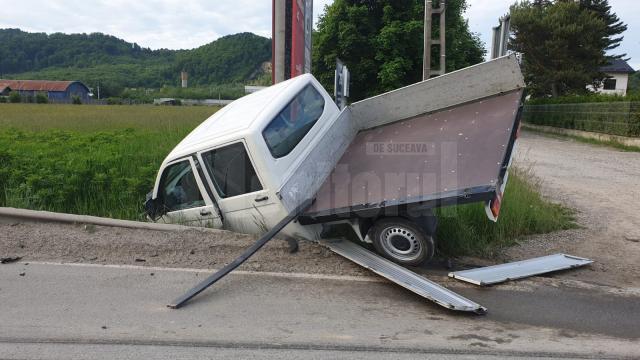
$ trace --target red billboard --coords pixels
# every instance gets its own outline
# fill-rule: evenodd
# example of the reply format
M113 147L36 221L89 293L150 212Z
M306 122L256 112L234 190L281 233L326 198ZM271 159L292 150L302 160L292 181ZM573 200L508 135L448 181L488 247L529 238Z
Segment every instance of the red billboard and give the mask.
M273 82L276 83L311 71L311 40L313 16L313 0L273 0L273 21L272 25L273 37Z
M295 77L304 73L305 57L305 11L304 0L293 0L292 8L291 29L292 42L291 51L291 77Z

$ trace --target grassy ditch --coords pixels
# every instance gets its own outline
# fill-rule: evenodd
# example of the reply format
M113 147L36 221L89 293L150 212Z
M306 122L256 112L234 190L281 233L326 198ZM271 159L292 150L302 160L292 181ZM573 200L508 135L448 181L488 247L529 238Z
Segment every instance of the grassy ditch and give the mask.
M142 219L142 203L147 192L152 188L159 165L168 152L188 133L217 109L206 107L108 106L81 106L21 104L0 104L0 206L6 206L129 219ZM540 197L537 184L528 172L517 170L512 172L503 204L500 221L495 224L488 221L480 204L439 209L439 253L446 255L460 255L467 254L486 255L497 248L510 245L520 236L569 228L573 226L572 215L566 208L551 203Z
M494 223L488 220L482 204L472 204L454 207L440 208L437 212L439 223L437 236L438 240L438 250L441 255L469 255L492 256L496 250L515 244L517 238L527 235L544 233L577 227L574 221L573 211L562 205L553 203L540 195L540 181L532 174L531 170L512 167L510 172L498 222Z

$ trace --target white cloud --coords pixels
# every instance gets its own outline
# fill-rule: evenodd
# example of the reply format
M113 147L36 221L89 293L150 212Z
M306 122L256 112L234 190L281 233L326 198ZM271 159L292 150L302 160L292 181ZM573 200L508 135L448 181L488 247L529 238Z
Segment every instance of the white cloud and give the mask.
M63 2L51 1L25 0L20 2L8 0L0 0L0 28L13 27L28 31L47 32L84 33L101 32L113 35L146 47L179 49L184 48L193 48L210 42L221 36L246 31L271 37L271 2L251 0L216 1L198 0L181 1L177 0L148 0L144 1L106 0L83 1L73 0ZM6 1L12 4L2 5Z
M77 33L103 32L137 43L144 47L177 49L192 48L208 43L224 35L248 31L267 37L271 37L271 0L265 0L119 0L69 0L61 1L39 0L0 0L0 28L20 28L27 31ZM479 33L486 46L490 47L491 28L497 24L497 19L508 11L509 6L516 0L468 0L469 8L466 14L472 31ZM626 52L631 59L630 64L640 70L640 12L636 11L635 0L610 0L614 10L629 26L624 41L618 52ZM314 16L316 20L326 5L331 4L334 0L314 0Z

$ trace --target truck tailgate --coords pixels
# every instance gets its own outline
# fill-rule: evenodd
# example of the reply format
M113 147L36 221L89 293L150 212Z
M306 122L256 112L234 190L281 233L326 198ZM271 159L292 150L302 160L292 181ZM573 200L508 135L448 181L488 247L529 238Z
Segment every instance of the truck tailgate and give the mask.
M344 219L354 215L366 216L368 212L406 204L424 203L428 207L492 199L501 183L509 162L519 121L519 112L523 94L522 88L460 105L361 131L350 145L316 195L316 202L300 219L301 223L313 223Z

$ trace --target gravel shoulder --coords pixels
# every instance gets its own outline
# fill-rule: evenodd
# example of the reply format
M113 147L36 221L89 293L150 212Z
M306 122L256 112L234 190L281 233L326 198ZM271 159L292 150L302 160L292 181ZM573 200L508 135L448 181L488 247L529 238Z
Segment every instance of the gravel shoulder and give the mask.
M220 230L198 229L175 231L162 231L120 228L78 224L40 223L10 223L0 225L0 257L22 257L21 261L47 261L152 266L183 268L220 268L230 262L257 240L254 236ZM354 264L335 255L329 250L317 244L305 241L299 243L297 252L291 253L288 242L275 238L255 255L242 265L242 270L257 271L317 273L336 275L368 275L366 271Z
M576 210L576 220L582 228L532 236L522 239L519 245L505 251L506 259L516 260L558 252L564 252L593 259L595 263L589 268L593 271L568 272L556 275L561 278L565 277L597 284L624 287L640 287L640 154L636 152L624 152L609 147L589 145L572 140L524 132L519 141L514 165L532 169L534 174L541 179L543 195L549 199L562 203Z

